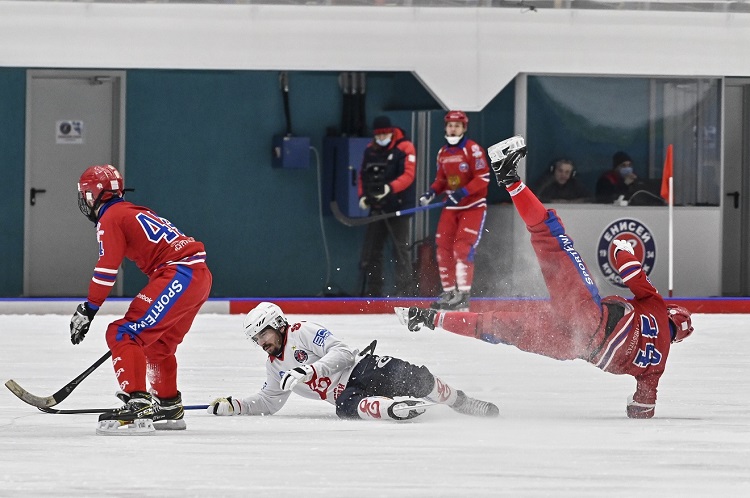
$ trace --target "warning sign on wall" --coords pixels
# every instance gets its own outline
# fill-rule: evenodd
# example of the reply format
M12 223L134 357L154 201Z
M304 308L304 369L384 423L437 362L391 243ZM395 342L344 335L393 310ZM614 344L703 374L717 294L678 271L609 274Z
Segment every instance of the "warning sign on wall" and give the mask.
M83 122L74 120L63 120L61 121L57 121L56 126L56 144L84 144L83 133Z

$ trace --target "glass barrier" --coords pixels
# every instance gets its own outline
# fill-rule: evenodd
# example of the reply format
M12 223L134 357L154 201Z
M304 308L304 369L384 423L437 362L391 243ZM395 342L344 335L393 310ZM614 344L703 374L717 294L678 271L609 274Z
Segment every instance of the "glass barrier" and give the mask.
M668 145L672 145L674 172L674 199L676 205L718 206L720 201L721 79L548 76L528 76L527 137L531 146L526 165L527 177L544 201L618 203L634 205L664 205L661 195L662 177ZM570 196L556 199L548 195ZM548 187L552 194L543 194Z

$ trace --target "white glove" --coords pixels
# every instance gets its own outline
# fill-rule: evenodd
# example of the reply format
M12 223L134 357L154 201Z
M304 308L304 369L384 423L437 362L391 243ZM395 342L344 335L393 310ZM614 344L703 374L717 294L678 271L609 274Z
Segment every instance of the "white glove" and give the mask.
M234 399L230 396L228 397L221 397L216 399L208 405L207 413L219 416L228 416L241 414L241 404L239 400Z
M285 391L290 391L300 382L305 383L310 381L315 376L315 370L312 365L303 365L294 368L286 372L280 380L280 388Z
M419 203L421 206L425 206L431 203L435 196L435 192L432 190L430 190L421 195L419 199Z
M613 241L613 242L616 247L614 254L616 255L617 252L621 250L625 251L631 254L632 255L634 255L634 251L631 245L628 241L620 239L617 239Z
M378 201L382 200L385 197L391 192L391 187L387 184L386 183L383 187L383 192L380 194L374 196L374 198Z
M362 196L359 200L359 206L361 210L366 210L370 207L368 201L367 203L367 198L366 196Z

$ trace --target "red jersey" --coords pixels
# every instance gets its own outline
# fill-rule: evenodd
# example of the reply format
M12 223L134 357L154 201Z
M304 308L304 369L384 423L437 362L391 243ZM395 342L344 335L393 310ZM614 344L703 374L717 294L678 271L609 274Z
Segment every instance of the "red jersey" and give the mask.
M99 256L89 288L87 301L99 308L104 302L115 282L119 267L124 257L133 261L144 274L149 275L156 269L165 265L174 264L194 265L205 262L206 253L202 243L180 232L166 219L159 217L147 208L135 205L122 199L117 199L103 206L99 214L96 228Z
M605 324L596 332L594 344L598 346L593 350L589 361L602 370L616 374L626 374L634 376L637 381L637 388L633 398L637 403L654 404L656 400L658 382L664 371L671 344L671 334L665 301L651 283L636 257L624 251L618 251L616 257L616 265L623 281L634 295L634 299L627 299L617 296L610 296L603 299L602 303L617 303L625 307L624 315L610 331ZM604 338L607 331L609 335Z
M464 137L456 146L444 145L439 151L437 157L437 175L430 188L438 194L448 191L454 191L465 187L469 193L455 206L447 206L446 209L463 209L486 205L486 198L489 181L489 168L484 149L478 143Z

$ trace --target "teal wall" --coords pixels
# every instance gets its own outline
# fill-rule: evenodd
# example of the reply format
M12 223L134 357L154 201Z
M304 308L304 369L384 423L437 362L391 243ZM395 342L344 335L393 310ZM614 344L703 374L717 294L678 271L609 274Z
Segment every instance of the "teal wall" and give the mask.
M318 213L317 172L313 153L310 169L274 169L271 165L271 147L273 136L287 131L277 71L205 71L127 70L125 182L137 191L127 194L130 201L150 207L184 231L205 243L214 279L212 297L249 296L314 296L323 292L326 282L326 258ZM23 291L23 264L25 69L0 67L0 169L4 174L0 187L0 242L5 251L0 271L0 297L19 297ZM322 160L322 141L327 132L340 129L342 101L337 72L291 72L290 77L290 106L293 135L309 137ZM387 112L439 109L438 104L410 73L367 73L366 119L368 127L374 116ZM356 293L360 245L365 228L347 228L326 215L323 219L330 256L330 285L345 293ZM486 147L510 134L513 129L513 88L504 90L482 113L471 114L470 136ZM146 279L130 262L125 267L125 295L135 295Z
M22 69L8 69L0 68L0 173L2 177L0 184L0 245L3 249L3 256L0 265L0 295L7 297L19 296L23 291L23 269L24 205L25 197L24 190L25 118L26 72Z

